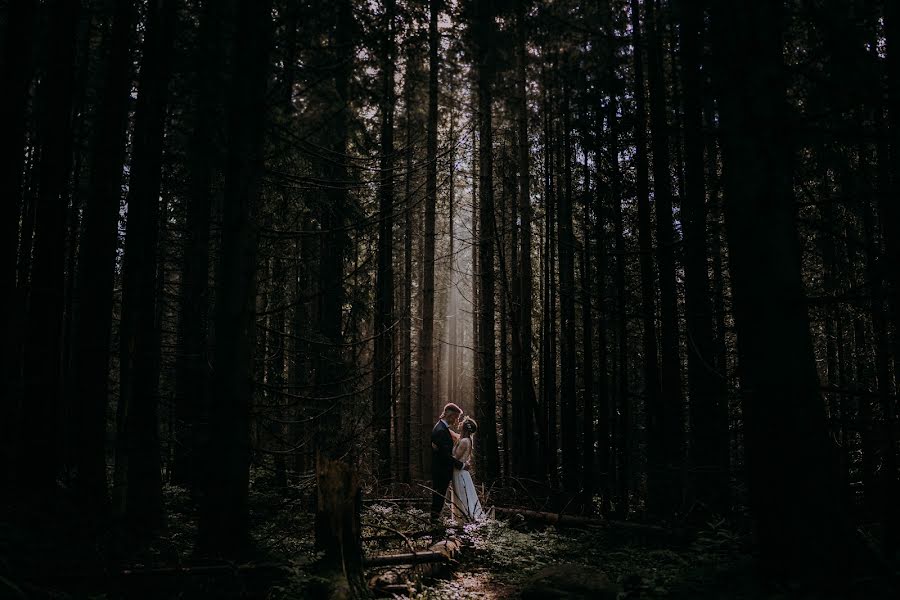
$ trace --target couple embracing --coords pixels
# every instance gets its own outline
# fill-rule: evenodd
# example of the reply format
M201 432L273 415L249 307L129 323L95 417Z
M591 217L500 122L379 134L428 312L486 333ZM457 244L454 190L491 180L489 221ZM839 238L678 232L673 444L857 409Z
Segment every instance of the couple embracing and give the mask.
M431 434L432 450L432 476L433 492L431 508L432 521L437 521L444 504L447 487L451 485L452 495L451 511L455 522L470 522L484 519L485 514L482 508L469 470L473 452L473 436L477 430L477 423L469 417L462 418L462 409L454 403L449 403L444 406L443 411Z

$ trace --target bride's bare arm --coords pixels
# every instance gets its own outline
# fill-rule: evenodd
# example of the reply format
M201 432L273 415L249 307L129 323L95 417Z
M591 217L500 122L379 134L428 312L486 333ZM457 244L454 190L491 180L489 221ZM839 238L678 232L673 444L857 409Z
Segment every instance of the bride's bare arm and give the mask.
M460 438L460 434L450 429L448 429L448 433L449 432L454 443L456 443Z

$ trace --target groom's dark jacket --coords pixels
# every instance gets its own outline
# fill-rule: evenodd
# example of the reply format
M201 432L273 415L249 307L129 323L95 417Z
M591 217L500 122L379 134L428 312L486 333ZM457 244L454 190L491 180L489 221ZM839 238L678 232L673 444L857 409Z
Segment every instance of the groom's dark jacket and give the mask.
M431 440L437 448L437 450L432 449L432 464L433 476L443 475L446 477L451 477L453 467L463 469L463 463L455 459L452 455L453 442L447 425L440 419L434 427L431 434Z

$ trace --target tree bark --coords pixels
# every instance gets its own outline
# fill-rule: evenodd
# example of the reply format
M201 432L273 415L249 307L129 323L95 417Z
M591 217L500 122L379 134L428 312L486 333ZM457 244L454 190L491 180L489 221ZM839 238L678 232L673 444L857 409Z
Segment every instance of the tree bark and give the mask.
M575 242L573 227L572 157L570 84L564 81L562 102L563 154L563 190L559 201L558 228L560 323L560 432L562 456L563 489L571 496L579 491L580 468L577 443L578 438L577 425L576 370L575 304L574 248Z
M85 508L94 518L103 515L108 507L106 472L106 433L110 348L113 312L113 292L123 167L125 160L127 122L132 74L132 34L137 14L133 1L115 3L112 26L105 41L108 54L103 92L93 145L88 198L84 210L75 293L77 308L72 332L73 346L70 384L77 417L77 473L76 486Z
M481 444L479 453L484 467L484 478L493 480L499 473L499 452L497 443L495 385L496 372L495 363L495 319L494 240L496 233L493 190L493 171L492 90L494 74L494 50L493 45L495 9L493 0L487 0L478 4L474 25L474 32L476 43L476 71L478 99L479 179L479 225L480 235L478 239L479 289L479 343L477 347L479 357L477 374L479 395L476 410Z
M400 352L401 358L399 412L399 428L401 480L406 484L411 478L424 476L422 469L421 452L412 453L411 448L413 433L412 405L412 302L414 217L415 213L412 192L413 154L412 137L414 112L412 107L414 92L412 73L408 67L404 83L405 139L404 160L405 164L404 219L404 236L402 303ZM407 53L407 65L414 65L414 46L408 42ZM421 429L416 424L416 430Z
M543 100L545 117L544 138L545 177L543 194L545 218L544 227L543 277L544 281L542 326L542 405L544 424L542 456L544 474L553 489L558 487L557 458L557 401L556 378L556 283L555 237L553 233L555 228L556 180L555 166L554 135L551 113L553 101L546 89L550 86L549 75L545 75L544 96Z
M141 538L164 526L158 422L158 392L160 361L160 325L157 319L157 250L164 133L168 101L168 89L177 5L176 0L165 0L149 6L147 33L145 37L138 98L135 115L133 156L130 174L123 273L122 312L120 327L120 388L114 500L116 508L124 510L129 529Z
M350 464L317 455L316 465L317 503L315 519L315 550L323 554L317 566L317 571L331 581L332 589L328 595L333 598L366 597L366 586L364 581L360 515L361 507L361 491L356 473Z
M386 0L384 5L382 51L382 77L380 162L381 176L379 191L378 269L376 275L375 354L374 358L375 370L374 374L373 425L376 435L377 457L377 473L380 478L389 477L391 468L391 446L390 442L392 389L394 326L393 218L394 170L394 115L395 103L394 80L394 22L395 0Z
M253 361L258 233L255 223L263 165L263 139L266 123L265 107L272 33L270 2L263 0L242 0L237 6L230 97L226 110L227 138L226 174L221 246L216 275L214 372L210 430L210 456L215 458L206 465L207 485L199 514L198 547L200 553L234 559L246 555L250 543L248 497L250 449L249 428L249 402L253 395Z
M644 386L644 400L647 426L648 496L658 497L657 492L661 493L657 471L665 460L663 441L661 437L661 394L655 316L655 280L651 233L651 219L649 199L649 170L647 134L647 117L642 48L643 48L638 1L632 0L631 7L632 31L634 50L634 80L636 113L635 138L636 153L635 158L638 213L638 229L641 283L641 315L643 327L642 347L644 356L643 372ZM649 490L652 481L653 492Z
M327 202L322 205L319 219L321 223L319 289L317 314L319 330L323 341L315 350L319 356L316 368L316 395L321 399L318 408L323 414L318 425L316 445L324 452L331 453L337 449L344 416L341 380L345 377L344 359L341 352L343 307L345 302L344 277L344 263L349 241L344 230L348 212L347 183L348 176L346 159L349 136L349 89L353 59L353 44L350 37L355 26L352 7L349 0L342 0L334 6L330 33L330 44L326 49L326 59L332 71L332 101L338 109L331 111L324 133L327 137L323 145L329 149L329 157L322 160L320 167L324 181L329 185L324 194Z
M539 415L534 383L532 337L533 276L532 259L532 233L531 224L533 213L531 202L530 149L528 130L526 25L525 20L525 0L516 3L516 116L518 179L518 209L521 228L519 235L520 247L518 254L519 262L517 272L518 288L516 292L517 300L517 326L513 334L513 380L512 385L514 424L512 451L522 464L520 472L534 476L538 474L538 450L534 442L535 422Z
M34 251L30 279L30 296L25 328L24 367L24 394L21 423L22 431L28 433L21 437L17 476L23 490L46 499L53 498L59 464L61 346L64 300L65 230L69 191L69 177L76 32L81 5L77 1L59 0L50 5L49 40L46 71L38 91L38 109L43 115L38 133L40 157L34 227Z
M716 360L707 250L707 220L702 119L702 84L700 68L702 46L703 6L695 2L680 2L679 9L683 95L685 190L682 196L682 216L684 235L685 309L691 433L690 449L693 478L692 487L696 498L712 512L722 514L728 506L728 431L722 429L722 412L727 416L727 396L723 384L724 380L715 368Z
M25 147L26 117L29 99L29 88L33 75L32 42L37 4L36 0L14 0L8 3L5 42L1 50L3 54L0 69L0 86L5 91L0 97L0 115L4 116L0 124L0 182L0 256L0 323L4 323L6 334L0 344L0 409L6 417L0 431L0 482L9 486L13 485L17 448L17 425L19 421L18 390L18 345L21 317L21 303L17 289L16 273L20 215L23 198L23 173L25 169Z
M608 461L608 433L606 381L606 334L603 308L605 272L602 227L599 178L595 184L595 203L591 202L590 177L588 166L584 165L583 212L582 216L584 235L581 256L581 299L583 339L583 372L582 459L582 503L586 514L593 513L593 499L596 487L594 482L596 461L600 466L602 474L599 489L601 494L606 498L606 465ZM591 279L592 275L591 236L596 244L599 261L597 269L600 318L597 319L598 369L594 372L594 360L593 347L595 342ZM595 395L594 386L595 372L599 382L597 412L600 426L595 433ZM591 227L591 204L595 207L595 227ZM598 436L600 444L595 461L595 440Z
M782 51L783 9L774 4L751 1L718 2L713 17L715 55L722 59L715 72L721 103L721 136L724 155L727 236L739 359L749 490L761 566L775 577L798 575L821 581L822 572L830 581L847 575L848 529L836 478L836 466L830 446L814 357L800 267L800 251L794 221L795 205L792 184L792 138L786 98L786 77Z
M201 489L207 459L204 455L208 431L209 397L210 380L208 338L209 303L210 227L213 176L221 158L216 141L216 121L221 109L219 95L223 67L220 55L222 50L223 4L216 2L205 2L201 16L195 73L198 80L195 96L194 120L195 130L189 150L191 169L182 272L179 300L180 313L178 338L179 352L176 368L176 388L175 395L177 422L175 454L172 476L173 482L189 486L194 490Z
M437 169L438 99L439 41L437 25L439 13L438 0L429 0L429 66L428 113L426 133L425 214L422 265L422 282L421 325L419 340L419 424L421 440L428 440L434 423L433 407L434 387L434 315L435 293L434 273L435 253L435 227L437 192ZM422 442L420 449L426 477L430 476L430 445Z
M648 73L654 201L656 224L656 251L660 296L660 343L661 369L659 403L651 415L653 428L648 429L648 435L658 439L660 453L648 462L648 510L659 515L669 513L680 507L682 500L682 481L683 429L680 350L678 319L678 297L676 287L676 261L669 151L669 143L661 37L659 32L657 0L648 0L645 4L647 21Z
M880 228L885 243L884 258L886 264L900 264L900 208L896 200L900 185L900 6L893 2L887 2L885 6L885 35L887 43L887 102L889 142L887 155L890 193L878 194L878 205ZM900 276L895 269L886 269L886 303L888 318L892 326L892 333L889 337L893 356L893 369L895 398L883 402L883 411L888 422L896 423L898 418L898 404L895 393L900 392ZM886 530L885 547L890 555L894 555L900 547L900 520L895 510ZM893 460L895 467L894 472L885 474L893 491L892 498L900 497L900 475L896 470L896 439L891 439Z

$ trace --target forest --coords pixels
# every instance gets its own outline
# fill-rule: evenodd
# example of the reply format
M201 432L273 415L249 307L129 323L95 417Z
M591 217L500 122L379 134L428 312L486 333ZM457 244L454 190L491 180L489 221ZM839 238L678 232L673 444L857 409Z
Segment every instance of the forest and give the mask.
M723 598L890 598L900 588L900 2L876 0L2 0L0 15L0 598ZM449 402L477 423L467 470L487 517L471 523L427 512L438 482L435 436Z

